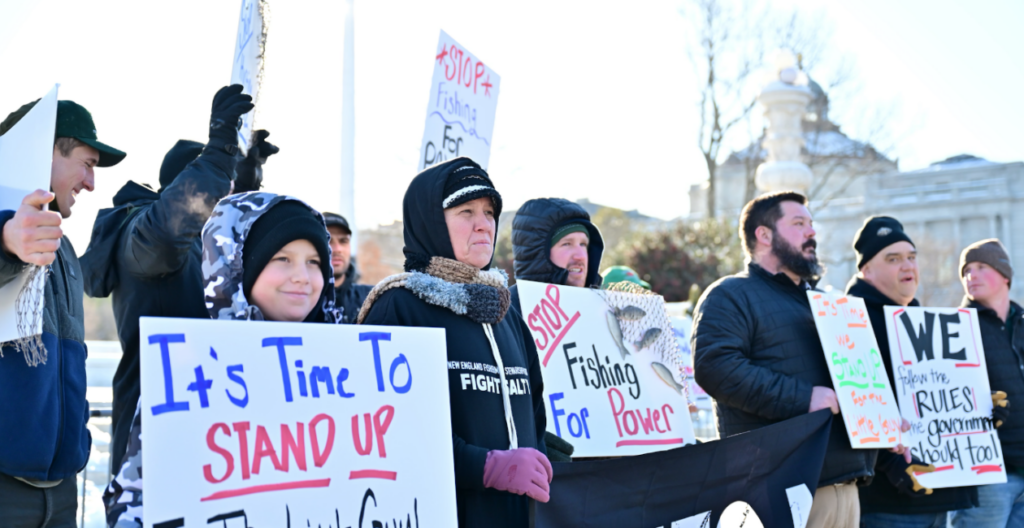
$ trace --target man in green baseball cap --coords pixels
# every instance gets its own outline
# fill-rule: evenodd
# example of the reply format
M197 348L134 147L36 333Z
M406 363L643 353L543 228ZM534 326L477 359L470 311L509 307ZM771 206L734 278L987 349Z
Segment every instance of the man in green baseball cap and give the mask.
M632 282L650 291L651 287L650 284L640 278L636 271L626 266L618 266L612 266L606 269L602 274L603 280L601 285L602 289L607 289L616 283L623 282Z
M86 464L90 451L90 435L86 427L87 413L83 301L83 275L75 249L62 231L62 222L69 217L78 192L94 190L94 168L116 165L126 154L98 141L96 129L89 111L72 101L58 101L49 190L38 189L25 196L16 210L0 210L0 287L19 279L24 274L46 273L42 307L42 333L0 344L0 401L11 402L0 414L0 431L10 432L0 446L0 525L15 527L75 526L77 504L76 475ZM0 135L6 134L38 101L26 104L0 122ZM31 299L18 305L19 324L39 303ZM35 296L34 290L24 289L18 296Z

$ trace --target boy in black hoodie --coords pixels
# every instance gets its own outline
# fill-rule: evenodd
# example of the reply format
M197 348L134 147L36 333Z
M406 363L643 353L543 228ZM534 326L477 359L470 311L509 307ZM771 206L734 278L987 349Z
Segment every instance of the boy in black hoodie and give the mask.
M390 277L373 288L359 315L359 324L431 327L445 328L446 334L457 507L460 527L527 527L530 498L547 502L552 469L544 453L545 414L542 380L536 348L522 319L509 312L510 297L504 272L489 269L502 202L485 171L468 158L457 158L422 171L410 184L403 203L405 273Z
M204 291L209 317L224 320L259 320L339 324L342 316L334 306L334 283L326 225L320 213L295 198L267 193L251 192L225 198L218 203L202 231ZM104 493L108 526L120 528L143 526L142 446L141 407L137 404L122 465ZM241 268L231 266L230 262L242 262Z

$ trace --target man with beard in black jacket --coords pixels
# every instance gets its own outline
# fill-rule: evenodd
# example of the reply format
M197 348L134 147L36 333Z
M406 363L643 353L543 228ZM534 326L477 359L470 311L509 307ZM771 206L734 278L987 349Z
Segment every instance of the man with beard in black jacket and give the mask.
M373 286L355 284L359 277L355 259L351 254L351 241L352 231L346 219L337 213L323 212L330 238L332 265L335 282L335 304L343 309L343 316L342 323L347 324L354 324L363 303Z
M853 246L857 256L858 273L851 279L846 290L847 295L860 298L864 301L891 386L896 387L893 366L891 362L885 316L885 306L920 306L915 297L919 281L916 248L900 222L891 217L877 216L867 219L856 235ZM948 511L971 508L977 503L977 487L948 488L931 490L920 486L914 473L934 471L934 466L924 464L916 458L909 464L904 457L880 450L876 470L880 474L870 484L860 490L861 526L867 528L905 527L910 528L945 528Z
M600 231L590 220L589 214L578 204L559 198L541 198L528 201L521 206L513 219L512 238L515 279L579 287L600 287L602 281L599 272L604 245ZM513 285L510 289L513 307L522 312L517 286Z
M590 216L580 205L561 198L540 198L527 201L519 208L513 220L512 235L515 278L551 284L595 288L600 287L602 280L599 271L604 245L600 231L590 220ZM546 431L545 442L549 459L556 462L570 462L574 447L567 441ZM517 284L510 288L512 308L518 313L523 314Z
M218 201L233 191L242 192L259 189L262 178L261 166L266 157L278 149L264 141L269 134L259 130L248 156L240 161L237 143L237 125L241 116L253 108L250 95L243 94L240 84L219 89L213 100L208 142L205 146L193 141L181 140L166 154L160 173L160 192L130 180L113 198L114 207L100 211L95 222L89 247L81 259L86 293L92 297L104 297L113 294L113 307L123 354L113 379L112 435L110 449L112 473L118 470L125 452L134 411L140 394L139 351L139 316L208 318L203 291L201 230Z
M695 380L715 399L720 437L743 433L807 413L825 409L839 415L839 407L806 292L813 289L823 269L817 261L815 232L805 196L795 192L779 192L759 196L745 205L740 217L740 233L749 262L747 270L719 280L706 290L695 309L692 342L695 361ZM857 484L870 482L878 450L852 450L842 418L833 421L825 460L807 527L858 527L860 514Z

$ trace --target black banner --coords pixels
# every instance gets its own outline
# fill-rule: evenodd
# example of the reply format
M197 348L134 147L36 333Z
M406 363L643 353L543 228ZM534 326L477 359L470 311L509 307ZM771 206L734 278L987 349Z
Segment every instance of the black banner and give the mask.
M724 511L737 500L746 502L766 528L804 526L824 461L832 416L828 411L820 411L722 440L639 456L588 462L555 463L550 503L536 503L533 521L534 528L584 527L589 528L669 528L673 526L716 528Z

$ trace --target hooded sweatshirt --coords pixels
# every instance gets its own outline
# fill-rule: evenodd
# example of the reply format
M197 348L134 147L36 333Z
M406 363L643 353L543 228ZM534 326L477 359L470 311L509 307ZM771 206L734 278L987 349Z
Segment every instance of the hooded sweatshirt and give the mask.
M604 248L603 239L599 230L590 220L590 216L580 205L561 198L540 198L527 201L517 212L513 220L512 239L514 259L514 272L517 280L527 280L552 284L565 285L568 278L568 270L557 266L550 260L550 251L552 247L552 237L557 230L570 224L582 224L588 231L588 259L585 286L594 288L600 287L602 280L599 274L600 264ZM512 305L521 313L518 289L515 285L511 288Z
M81 258L85 293L94 298L111 296L117 331L123 353L113 379L113 396L111 452L111 473L117 472L126 448L134 410L140 395L139 370L139 318L143 316L193 318L208 318L203 299L201 263L202 246L200 232L216 203L230 191L230 175L235 167L235 160L221 149L210 149L196 159L198 143L182 140L168 152L161 170L161 179L166 185L160 193L132 181L127 182L113 198L113 207L98 211L89 246Z
M202 231L202 249L203 293L209 318L225 320L264 320L263 314L257 306L248 303L243 290L243 250L248 233L257 219L275 206L285 201L296 201L308 207L322 224L324 220L321 214L300 200L291 197L261 192L251 192L227 197L218 203ZM142 447L141 402L137 402L126 451L119 470L104 492L103 499L106 506L108 526L120 528L143 526ZM324 283L320 299L306 322L339 324L342 316L334 306L334 282L330 262L330 248L322 260L320 269L324 275Z
M484 328L466 313L474 308L464 304L447 307L429 302L408 286L388 289L381 294L379 284L364 305L364 324L443 328L446 333L453 452L459 527L524 527L528 525L530 498L483 487L483 472L487 453L492 450L507 450L512 447L502 392L508 395L518 448L530 447L545 453L543 437L546 428L542 381L536 349L521 318L510 312L491 326L507 382L503 392L497 363ZM448 175L461 167L478 165L465 158L458 158L422 171L411 183L405 196L403 210L406 270L421 270L433 256L455 261L443 209L444 189ZM454 290L476 286L444 282L442 286ZM482 275L504 275L499 270ZM420 279L434 279L419 272Z

